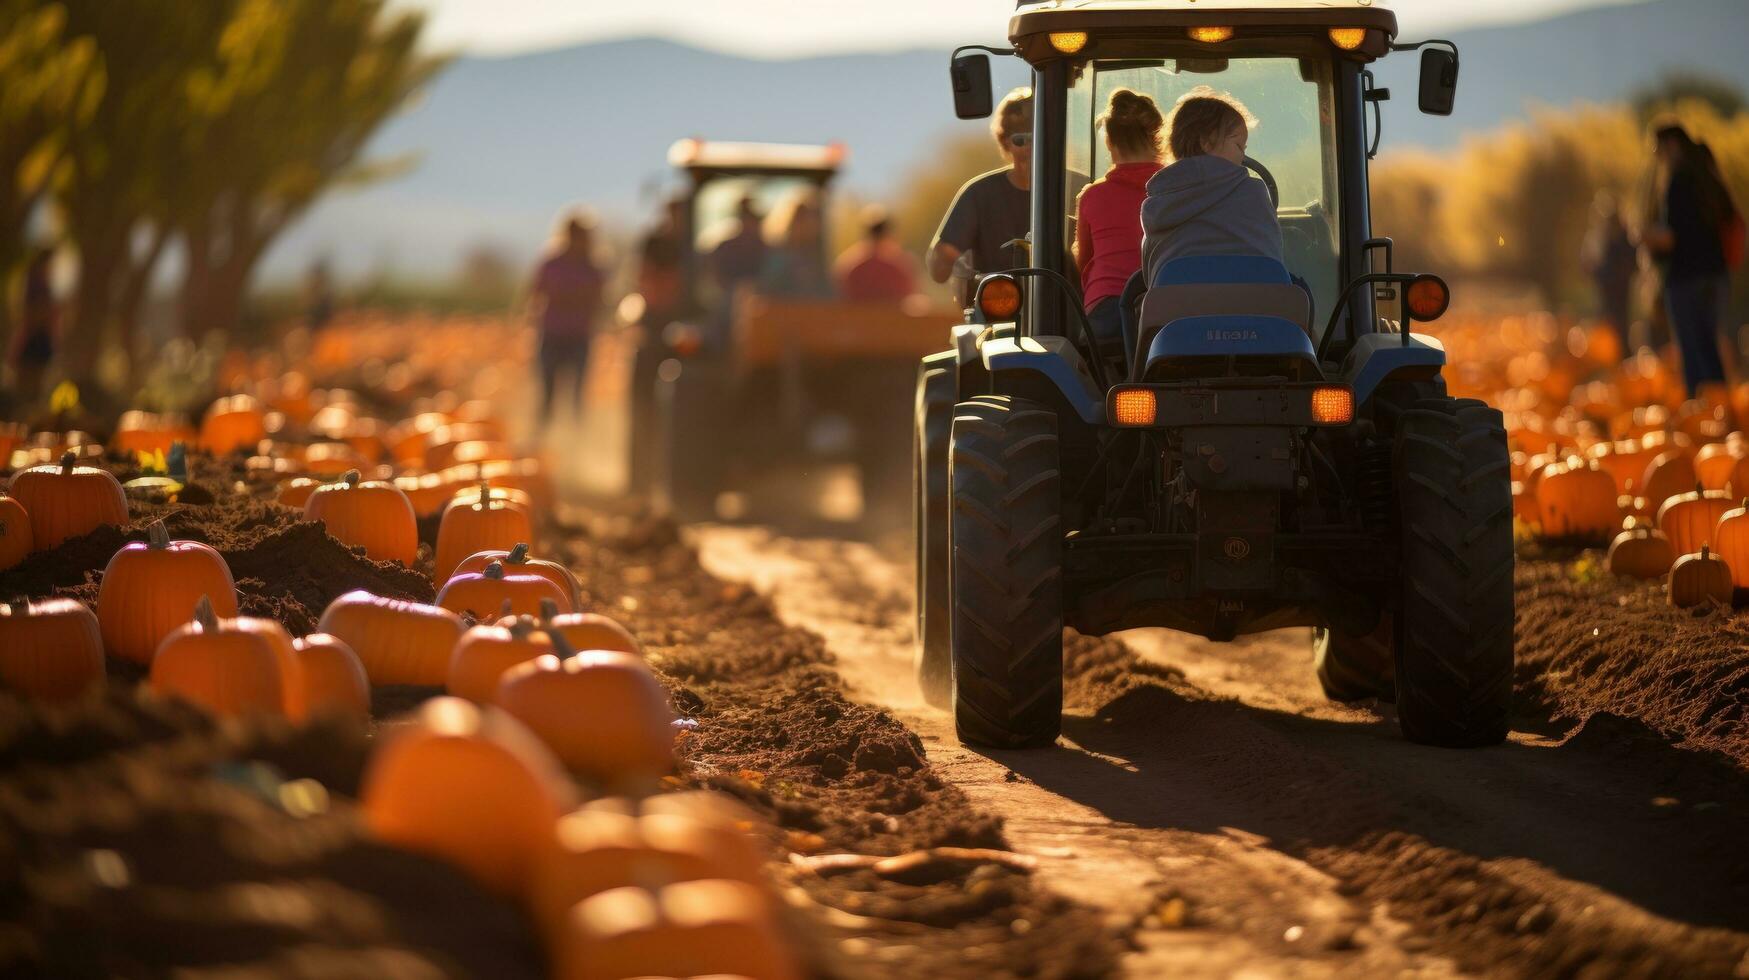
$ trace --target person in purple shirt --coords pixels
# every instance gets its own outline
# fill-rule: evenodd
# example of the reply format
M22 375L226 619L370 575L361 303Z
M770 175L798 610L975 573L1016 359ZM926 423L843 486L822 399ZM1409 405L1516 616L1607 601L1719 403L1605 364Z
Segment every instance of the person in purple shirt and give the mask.
M542 385L540 420L543 427L550 421L556 385L562 372L575 387L579 416L582 412L585 379L595 321L602 302L604 276L593 260L594 222L586 212L577 211L566 214L561 221L561 232L538 266L530 287L530 299L537 311L540 336L539 356Z

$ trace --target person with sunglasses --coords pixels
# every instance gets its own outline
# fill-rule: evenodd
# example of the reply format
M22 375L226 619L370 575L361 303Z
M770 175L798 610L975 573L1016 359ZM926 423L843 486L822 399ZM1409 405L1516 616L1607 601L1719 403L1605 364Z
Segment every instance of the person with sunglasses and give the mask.
M1025 238L1030 228L1030 187L1032 171L1032 90L1022 86L1008 93L993 116L992 134L1007 165L974 178L960 188L943 219L927 256L928 270L934 281L944 283L955 276L957 263L963 276L968 268L983 274L1027 265L1028 259L1023 250L1008 243Z

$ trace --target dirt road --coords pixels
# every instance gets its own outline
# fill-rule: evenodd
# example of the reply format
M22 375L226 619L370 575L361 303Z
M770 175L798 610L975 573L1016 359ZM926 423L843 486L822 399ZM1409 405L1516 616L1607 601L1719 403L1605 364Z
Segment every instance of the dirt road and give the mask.
M855 698L888 708L921 736L931 762L980 807L1003 817L1014 846L1037 857L1044 884L1104 913L1133 939L1124 967L1130 975L1303 976L1406 974L1749 976L1749 777L1715 758L1675 746L1632 717L1595 712L1580 726L1527 717L1504 747L1464 752L1433 750L1400 741L1388 705L1354 709L1325 703L1312 678L1305 632L1282 632L1223 646L1150 629L1099 641L1074 637L1068 649L1065 732L1057 747L1045 751L979 752L958 745L948 717L921 704L911 680L911 587L904 559L844 541L788 539L761 529L711 527L695 532L705 569L768 594L783 621L820 633Z

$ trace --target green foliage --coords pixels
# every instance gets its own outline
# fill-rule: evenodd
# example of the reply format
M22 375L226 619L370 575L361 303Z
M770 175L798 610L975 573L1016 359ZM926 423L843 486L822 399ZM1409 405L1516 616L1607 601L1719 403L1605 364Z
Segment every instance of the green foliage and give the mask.
M33 214L48 200L69 243L78 252L80 273L74 315L65 329L65 366L72 377L88 383L113 333L129 353L152 271L173 241L187 257L181 314L190 333L233 328L251 271L268 244L330 187L393 174L406 166L403 161L360 161L361 149L377 127L441 66L415 49L422 22L415 13L390 13L388 0L0 0L0 271L1 276L16 264Z

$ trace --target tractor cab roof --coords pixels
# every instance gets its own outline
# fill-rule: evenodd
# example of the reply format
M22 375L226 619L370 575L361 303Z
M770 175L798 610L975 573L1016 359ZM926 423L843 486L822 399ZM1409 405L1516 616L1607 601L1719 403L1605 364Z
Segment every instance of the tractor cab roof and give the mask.
M1034 63L1079 52L1073 37L1080 33L1079 44L1105 39L1123 41L1166 38L1182 39L1195 28L1225 28L1229 33L1213 47L1231 40L1241 43L1302 36L1320 36L1341 28L1365 29L1364 40L1354 48L1343 47L1350 56L1369 60L1385 54L1398 29L1394 12L1368 0L1019 0L1008 33L1017 51Z
M668 157L671 165L689 172L697 180L711 177L748 175L809 177L823 183L832 178L843 164L847 155L844 145L836 142L822 146L788 144L711 141L688 138L677 141L670 149Z

